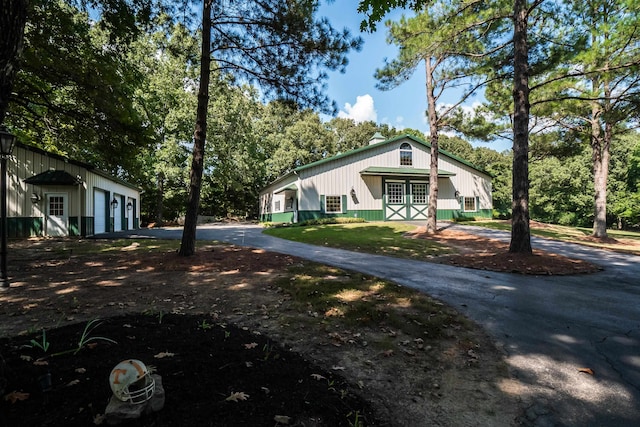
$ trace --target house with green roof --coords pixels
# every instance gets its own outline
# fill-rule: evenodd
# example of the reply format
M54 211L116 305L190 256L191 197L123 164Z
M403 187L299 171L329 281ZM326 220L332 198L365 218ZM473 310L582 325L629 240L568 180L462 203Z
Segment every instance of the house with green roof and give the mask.
M260 220L264 222L295 223L307 220L329 217L356 217L371 221L426 220L428 209L431 144L408 134L388 139L376 132L366 146L298 167L268 185L260 194ZM491 175L463 159L443 150L439 150L438 163L438 203L437 220L444 220L465 217L492 217Z

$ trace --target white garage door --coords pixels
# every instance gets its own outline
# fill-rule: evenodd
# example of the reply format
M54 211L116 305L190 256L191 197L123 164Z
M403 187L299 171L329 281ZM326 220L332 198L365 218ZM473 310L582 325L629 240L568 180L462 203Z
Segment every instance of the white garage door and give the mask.
M94 234L103 233L107 232L106 215L107 210L106 203L106 196L104 191L96 189L94 189Z

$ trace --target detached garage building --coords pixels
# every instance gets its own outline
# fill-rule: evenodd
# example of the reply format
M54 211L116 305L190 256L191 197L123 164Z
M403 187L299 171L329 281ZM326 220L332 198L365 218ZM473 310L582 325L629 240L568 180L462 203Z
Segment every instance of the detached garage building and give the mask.
M299 167L276 180L260 193L260 220L264 222L297 222L326 217L359 217L369 221L420 220L427 219L428 209L431 144L413 136L407 135L386 139L377 132L367 146ZM492 217L491 175L468 162L441 149L438 158L438 203L437 220L443 220L464 217Z
M140 206L140 189L90 165L17 142L12 155L8 162L7 197L8 237L54 236L88 236L113 231L119 231L139 228Z

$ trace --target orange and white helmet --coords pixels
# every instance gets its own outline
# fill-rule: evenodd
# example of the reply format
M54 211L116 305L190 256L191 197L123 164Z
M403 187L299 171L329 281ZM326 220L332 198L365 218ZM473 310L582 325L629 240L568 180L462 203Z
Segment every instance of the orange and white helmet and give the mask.
M135 359L128 359L117 364L112 370L109 377L110 386L114 395L122 401L135 404L144 403L152 397L155 389L155 382L145 364L139 360Z

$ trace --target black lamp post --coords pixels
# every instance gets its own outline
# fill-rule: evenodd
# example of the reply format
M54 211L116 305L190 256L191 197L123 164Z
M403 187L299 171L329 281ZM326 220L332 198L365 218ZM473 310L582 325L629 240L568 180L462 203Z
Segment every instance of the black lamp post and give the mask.
M7 159L11 156L16 138L13 134L9 133L4 127L0 127L0 153L1 171L0 184L1 188L0 201L1 218L0 231L1 236L0 257L0 290L4 290L9 289L10 285L7 274L7 236L8 232L7 219Z

